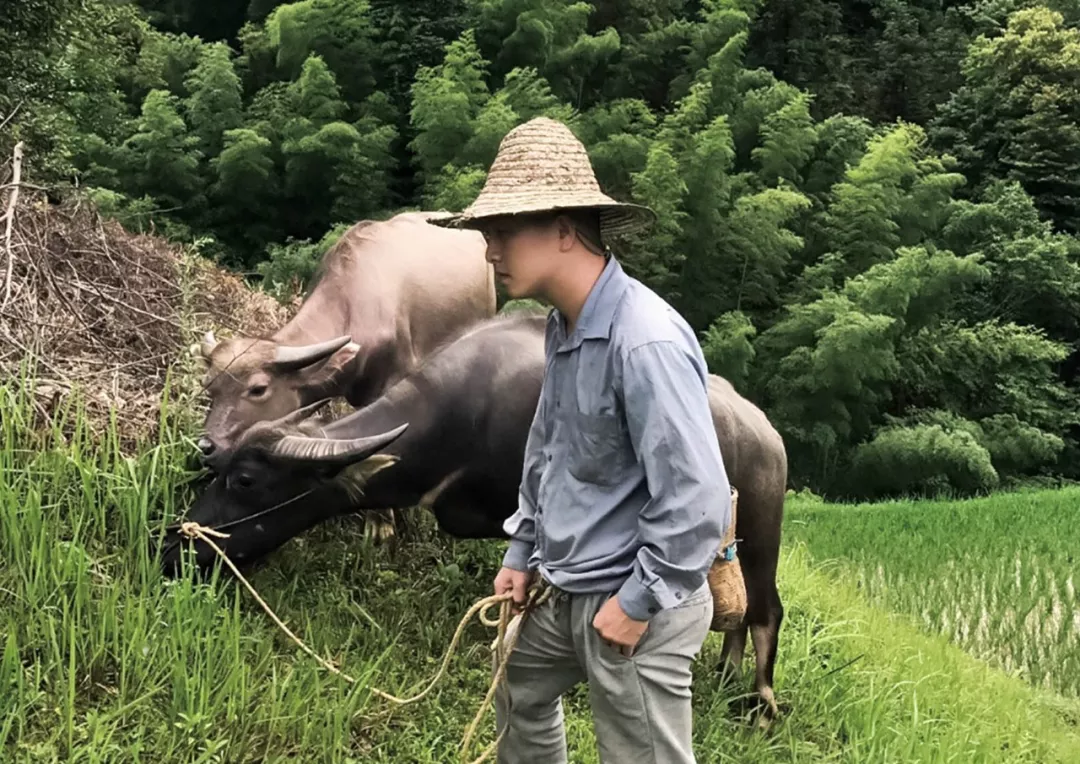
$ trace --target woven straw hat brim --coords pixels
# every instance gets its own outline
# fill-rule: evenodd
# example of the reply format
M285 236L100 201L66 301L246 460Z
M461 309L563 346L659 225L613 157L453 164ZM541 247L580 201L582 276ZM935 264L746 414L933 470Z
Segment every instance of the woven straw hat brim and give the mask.
M545 117L536 117L510 130L503 139L480 194L463 212L432 223L456 227L476 227L489 218L528 213L592 208L599 211L602 235L619 235L643 230L656 221L656 213L645 206L617 201L601 191L585 147L564 123Z
M656 213L648 207L629 203L620 203L602 194L577 195L561 194L546 198L537 194L524 193L504 196L494 199L480 200L463 212L449 215L428 221L435 225L458 228L477 228L484 222L496 217L541 212L556 212L580 209L596 209L600 216L601 231L604 236L620 236L648 229L656 220Z

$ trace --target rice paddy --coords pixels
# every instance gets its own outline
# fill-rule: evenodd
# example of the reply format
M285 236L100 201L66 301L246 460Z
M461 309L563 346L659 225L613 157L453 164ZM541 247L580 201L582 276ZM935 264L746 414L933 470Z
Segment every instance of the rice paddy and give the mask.
M844 576L853 581L870 603L908 616L926 631L942 634L971 654L1037 686L1075 697L1080 696L1080 601L1077 597L1080 571L1080 488L1002 493L987 498L958 502L903 502L866 506L834 506L795 502L788 518L789 539L803 539L818 560L834 560Z

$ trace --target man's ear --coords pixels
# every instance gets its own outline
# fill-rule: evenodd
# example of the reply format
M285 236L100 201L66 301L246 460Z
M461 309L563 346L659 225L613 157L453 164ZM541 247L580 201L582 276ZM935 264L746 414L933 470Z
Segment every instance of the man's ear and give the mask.
M555 221L556 229L558 235L559 245L559 251L564 252L569 251L574 245L576 241L576 228L573 221L567 215L558 215Z

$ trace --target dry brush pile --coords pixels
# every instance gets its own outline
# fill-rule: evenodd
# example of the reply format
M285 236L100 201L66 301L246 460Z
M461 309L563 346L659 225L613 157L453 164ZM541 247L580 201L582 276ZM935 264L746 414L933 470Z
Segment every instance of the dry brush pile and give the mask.
M187 350L208 327L258 335L268 334L288 319L289 310L271 297L246 285L242 279L155 235L130 233L115 221L102 218L86 198L75 192L58 201L44 189L28 183L21 176L21 154L18 147L0 169L0 385L32 378L34 406L40 424L48 425L59 405L77 389L85 405L88 426L99 430L108 425L110 412L115 412L119 435L127 442L152 434L159 423L161 397L171 376L181 371L180 395L190 394L191 405L198 405L199 373Z

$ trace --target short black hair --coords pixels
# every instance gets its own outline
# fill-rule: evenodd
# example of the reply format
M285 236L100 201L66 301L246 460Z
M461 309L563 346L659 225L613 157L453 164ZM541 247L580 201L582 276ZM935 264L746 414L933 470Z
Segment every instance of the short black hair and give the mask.
M568 218L575 229L578 237L587 248L596 255L605 256L609 253L603 240L599 209L584 207L582 208L566 208L504 215L497 218L522 225L530 225L551 226L561 216ZM482 228L482 224L474 227Z
M568 208L558 209L528 215L532 220L548 225L552 224L561 216L568 218L574 227L579 238L587 249L598 255L605 255L607 251L602 235L599 210L593 208Z
M606 247L603 241L599 210L590 208L566 210L564 214L571 219L579 235L586 247L597 254L605 254Z

